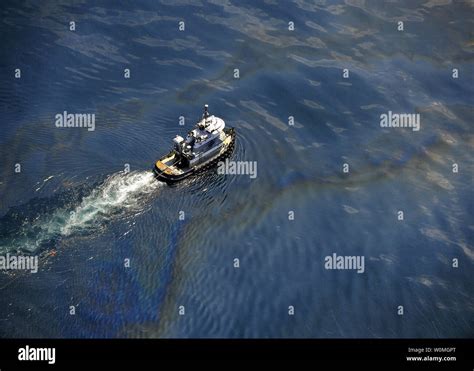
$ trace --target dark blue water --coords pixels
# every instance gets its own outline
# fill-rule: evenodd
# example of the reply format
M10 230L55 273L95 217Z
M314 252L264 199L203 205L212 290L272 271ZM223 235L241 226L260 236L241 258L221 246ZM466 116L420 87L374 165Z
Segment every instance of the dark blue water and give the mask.
M0 157L0 253L39 255L39 273L0 271L0 337L468 337L474 335L473 148L474 45L473 6L469 2L429 1L264 2L183 0L179 1L46 1L2 2L1 10ZM213 171L170 188L152 178L151 165L170 148L172 137L190 130L205 103L239 133L232 160L258 161L258 177L219 175ZM380 115L389 111L421 114L421 130L380 128ZM325 270L323 258L332 254L365 256L365 272ZM56 113L95 113L96 129L55 127ZM397 210L404 210L404 221L397 221ZM342 172L344 162L351 166L348 175ZM404 31L397 31L397 21L404 21ZM76 21L76 31L69 30L69 21ZM459 69L459 79L452 78L453 68ZM396 314L400 304L404 307L403 317ZM179 31L179 21L185 21L185 31ZM21 69L21 78L15 80L15 69ZM130 69L130 79L124 79L124 69ZM288 306L293 306L296 314L288 316ZM296 25L294 31L287 30L290 20ZM178 117L185 116L185 125L180 127ZM294 211L295 220L289 220L288 211ZM294 126L288 124L289 115L295 118ZM237 67L241 78L233 78ZM346 67L350 78L342 78ZM455 162L460 172L451 171ZM238 257L240 268L232 266Z

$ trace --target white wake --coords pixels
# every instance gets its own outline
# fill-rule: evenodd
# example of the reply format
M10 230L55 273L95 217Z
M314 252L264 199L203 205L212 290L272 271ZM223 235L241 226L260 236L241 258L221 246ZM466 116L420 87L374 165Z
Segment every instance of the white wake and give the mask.
M150 204L150 200L158 188L165 184L157 181L151 171L136 171L128 173L121 172L110 175L75 207L58 209L47 215L43 215L36 220L24 224L20 232L13 241L13 247L33 252L47 241L76 233L88 232L92 233L102 227L108 221L144 212Z

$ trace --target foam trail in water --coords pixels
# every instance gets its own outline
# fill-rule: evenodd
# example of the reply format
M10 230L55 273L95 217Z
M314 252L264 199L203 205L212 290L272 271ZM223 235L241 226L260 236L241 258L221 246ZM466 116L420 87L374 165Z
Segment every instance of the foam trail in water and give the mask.
M126 214L128 212L140 212L146 204L147 197L162 184L155 179L152 172L136 172L128 174L122 173L117 173L111 176L99 187L93 190L91 194L83 199L80 205L73 210L60 231L62 235L68 235L78 230L88 229L99 223L107 220L111 218Z
M121 172L110 175L103 183L96 188L75 207L68 209L64 208L42 216L32 223L25 223L19 234L19 238L15 238L15 246L11 247L32 252L38 249L46 242L64 236L69 236L75 233L88 232L93 232L110 220L141 212L145 210L154 191L164 184L156 180L151 171L137 171L128 173Z

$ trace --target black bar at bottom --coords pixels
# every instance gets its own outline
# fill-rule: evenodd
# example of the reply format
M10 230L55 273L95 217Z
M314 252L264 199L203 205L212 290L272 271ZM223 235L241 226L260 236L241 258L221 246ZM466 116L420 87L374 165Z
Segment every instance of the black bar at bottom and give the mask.
M35 369L39 366L43 368L53 368L71 365L92 365L99 363L121 364L131 362L138 364L142 361L216 360L231 359L254 360L310 360L323 363L332 362L387 362L388 366L395 364L405 366L428 366L432 367L440 365L450 369L456 369L461 365L470 370L474 369L474 339L468 339L293 339L268 339L254 340L236 339L232 340L216 339L115 339L108 340L60 339L43 340L37 339L0 339L0 367L2 371L25 366ZM44 360L19 360L20 348L25 350L49 348L55 348L55 364L50 364ZM446 357L440 361L435 357ZM408 359L406 357L421 357Z

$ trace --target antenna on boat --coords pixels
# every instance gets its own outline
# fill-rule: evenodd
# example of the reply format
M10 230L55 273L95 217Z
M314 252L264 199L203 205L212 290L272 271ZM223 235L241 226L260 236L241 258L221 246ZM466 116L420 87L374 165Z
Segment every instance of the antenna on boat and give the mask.
M209 117L208 106L209 108L208 104L205 104L204 107L204 112L203 117L205 118Z

